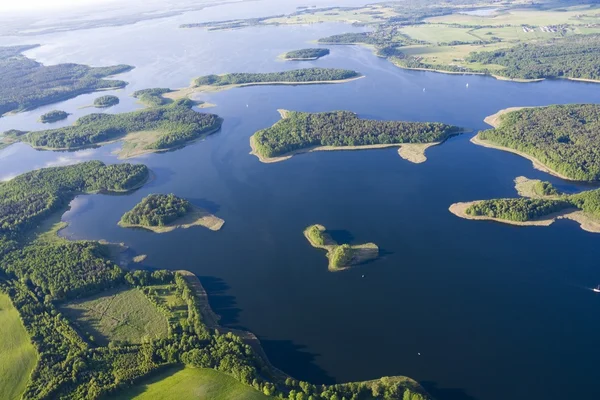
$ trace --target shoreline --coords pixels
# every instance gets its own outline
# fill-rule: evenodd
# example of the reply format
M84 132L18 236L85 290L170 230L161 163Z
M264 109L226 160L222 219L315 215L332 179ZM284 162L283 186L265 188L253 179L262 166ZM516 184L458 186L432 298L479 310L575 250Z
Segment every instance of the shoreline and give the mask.
M484 147L512 153L522 157L532 162L534 169L544 172L565 180L570 181L577 182L577 180L572 179L556 171L545 165L538 160L536 158L518 150L513 149L506 147L494 144L488 141L483 140L479 138L479 132L477 135L473 136L470 140L473 144Z
M357 151L364 150L383 149L393 147L398 147L398 155L403 159L412 163L419 164L424 162L428 159L425 154L426 150L430 148L441 144L451 136L439 142L421 143L396 143L350 146L327 146L317 145L295 150L276 157L265 157L258 152L256 144L255 133L249 139L251 150L249 154L256 156L260 162L267 164L279 162L287 160L291 158L295 155L320 151ZM289 110L282 109L278 109L281 119L285 119ZM458 134L469 132L468 130L461 130Z
M138 228L151 231L155 233L167 233L180 228L183 229L187 229L196 226L202 226L212 231L218 231L224 226L225 221L221 219L201 208L196 206L191 206L193 207L187 215L177 219L168 225L160 226L149 226L137 224L130 224L119 221L117 225L123 228Z
M592 216L577 208L570 208L550 214L538 219L527 221L516 221L484 216L474 216L466 214L466 210L472 205L485 200L478 200L474 201L453 203L448 210L457 217L469 220L488 221L496 222L509 225L518 226L549 226L558 220L565 219L571 220L578 223L582 230L592 233L600 233L600 220Z
M163 94L163 97L168 99L175 100L183 98L189 98L189 96L195 93L213 93L238 88L254 86L284 86L291 85L291 86L300 85L338 84L346 83L367 77L361 73L360 75L346 79L336 80L313 81L303 82L288 82L284 81L270 82L261 82L245 83L216 86L209 85L191 86L184 88L176 89L171 92Z
M326 227L319 224L315 224L304 229L303 234L312 247L326 251L326 257L328 260L328 272L337 272L347 270L370 261L379 258L379 247L374 243L366 243L358 245L350 245L350 246L354 253L352 258L347 265L340 267L335 267L331 265L331 254L340 245L336 243L326 231ZM325 244L320 245L311 240L308 234L308 230L315 225L323 234ZM377 253L375 256L372 254L375 250Z

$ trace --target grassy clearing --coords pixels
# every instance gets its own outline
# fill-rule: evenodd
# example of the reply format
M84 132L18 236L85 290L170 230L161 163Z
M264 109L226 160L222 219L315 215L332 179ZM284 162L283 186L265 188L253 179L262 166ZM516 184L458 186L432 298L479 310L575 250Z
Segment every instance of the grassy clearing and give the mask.
M241 383L226 374L210 369L183 368L185 369L169 369L157 375L141 384L123 392L119 395L112 395L110 399L121 400L131 399L140 400L266 400L271 398Z
M414 25L405 27L400 30L403 33L414 39L426 41L430 43L450 42L454 41L469 42L473 42L482 40L470 33L471 29L469 28L462 28L441 24L424 24L422 25Z
M407 46L402 48L402 52L407 55L420 58L420 61L428 65L433 69L447 65L461 66L466 67L474 71L491 70L499 70L505 68L501 66L489 65L485 65L477 63L465 63L464 58L472 52L479 51L491 51L495 49L509 47L512 45L505 43L495 43L486 45L474 45L440 46L431 46L423 45Z
M167 319L146 297L142 292L137 289L123 290L118 288L78 301L69 303L61 307L61 311L69 318L77 323L84 335L92 336L95 342L101 345L105 345L112 341L120 341L132 343L141 343L145 337L156 338L166 337L168 333Z
M488 16L483 16L460 14L453 14L429 18L424 21L430 23L453 23L463 25L470 25L474 26L479 25L514 25L518 26L523 25L537 26L560 25L566 24L571 25L580 25L600 23L600 8L584 9L575 9L567 11L558 11L528 10L524 9L507 11Z
M27 384L31 372L34 368L37 361L37 355L35 350L29 339L29 337L22 324L17 311L13 306L8 296L0 292L0 398L7 400L19 399Z
M373 23L379 23L388 18L398 15L391 7L376 5L364 7L360 9L346 10L342 8L329 9L329 10L311 13L305 13L298 15L294 15L267 19L263 21L263 24L302 24L327 23L362 23L366 24Z

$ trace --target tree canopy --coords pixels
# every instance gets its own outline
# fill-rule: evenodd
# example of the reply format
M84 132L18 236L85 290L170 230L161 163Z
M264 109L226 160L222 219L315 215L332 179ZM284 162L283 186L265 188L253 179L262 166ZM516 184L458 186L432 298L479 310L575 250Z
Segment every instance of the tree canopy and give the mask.
M126 65L120 65L105 67L91 67L84 65L70 63L47 66L23 56L21 52L36 46L15 46L13 47L0 47L0 116L11 111L22 111L34 109L40 106L66 100L85 93L89 93L103 89L124 87L127 83L120 80L109 80L103 79L109 76L129 71L134 67Z
M315 113L284 111L285 117L269 128L259 131L253 135L254 144L259 154L265 157L276 157L297 150L313 146L349 146L412 143L428 143L442 141L459 132L460 128L440 123L368 120L359 118L356 114L348 111L339 111Z
M528 154L554 170L574 180L589 181L600 181L600 105L592 104L573 104L571 105L555 105L547 107L527 108L510 112L500 116L500 125L496 128L480 132L478 137L483 140Z

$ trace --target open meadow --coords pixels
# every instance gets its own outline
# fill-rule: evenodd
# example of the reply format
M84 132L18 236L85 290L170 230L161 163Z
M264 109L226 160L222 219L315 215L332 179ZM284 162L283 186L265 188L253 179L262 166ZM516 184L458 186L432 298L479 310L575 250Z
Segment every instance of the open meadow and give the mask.
M7 400L19 399L29 379L30 374L34 367L37 361L37 354L22 324L17 311L13 306L8 296L0 292L0 339L0 381L0 398Z

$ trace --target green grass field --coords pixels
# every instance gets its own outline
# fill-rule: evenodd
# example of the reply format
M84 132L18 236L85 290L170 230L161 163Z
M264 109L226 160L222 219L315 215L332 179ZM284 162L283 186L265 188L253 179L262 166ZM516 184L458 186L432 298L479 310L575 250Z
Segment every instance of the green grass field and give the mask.
M241 383L226 374L210 369L182 368L184 369L169 369L157 375L143 383L116 395L111 395L110 399L121 400L223 400L266 400L270 398L252 388Z
M473 42L481 40L481 39L469 33L470 28L462 28L441 24L424 24L422 25L414 25L405 27L400 30L403 33L414 39L426 41L432 43L459 41L464 42Z
M431 23L454 23L464 25L514 25L518 26L523 25L541 26L566 24L571 25L580 25L600 23L599 8L583 9L577 8L566 11L517 9L488 16L483 16L460 14L453 14L429 18L424 21Z
M35 366L37 359L37 354L22 324L17 311L13 306L8 296L4 294L0 293L0 399L7 400L19 399L27 384L31 372Z
M500 48L511 47L505 43L495 43L490 45L473 45L443 46L429 46L425 45L407 46L402 48L402 52L407 55L421 58L421 62L430 65L432 69L436 69L436 66L452 65L459 66L465 66L475 71L486 69L493 70L498 70L504 68L500 66L490 65L482 65L475 63L467 63L463 60L469 53L477 51L489 51Z
M69 303L61 307L61 311L69 318L75 321L84 335L91 335L97 344L106 345L110 341L123 341L131 343L140 343L145 337L156 338L166 337L168 333L168 326L166 317L137 289L114 289L83 300Z

